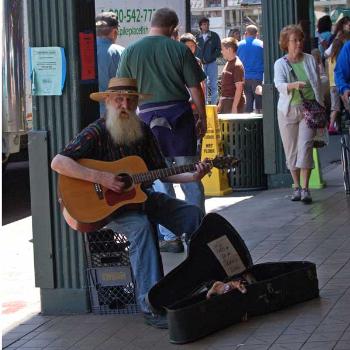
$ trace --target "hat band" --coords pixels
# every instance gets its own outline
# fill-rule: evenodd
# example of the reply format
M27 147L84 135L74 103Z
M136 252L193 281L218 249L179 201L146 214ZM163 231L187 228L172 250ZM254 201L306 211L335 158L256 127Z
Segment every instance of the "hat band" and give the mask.
M115 87L110 87L106 90L108 91L125 92L137 92L137 87L135 86L113 86Z

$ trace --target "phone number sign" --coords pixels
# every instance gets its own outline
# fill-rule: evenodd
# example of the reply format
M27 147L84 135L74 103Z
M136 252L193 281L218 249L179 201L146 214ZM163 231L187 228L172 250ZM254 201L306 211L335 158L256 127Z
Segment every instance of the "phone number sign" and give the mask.
M125 23L136 22L136 23L145 22L150 22L153 12L157 10L155 9L150 9L146 8L138 9L140 8L135 9L131 9L130 8L126 9L110 9L111 11L116 13L118 17L119 24L122 25Z
M178 1L176 5L174 5L174 1L164 0L161 2L154 0L95 0L95 10L96 14L106 11L110 11L117 14L119 25L118 37L116 43L126 47L131 43L141 38L147 34L150 28L150 24L153 13L159 8L168 7L176 11L179 18L179 22L180 32L184 32L186 25L186 12L185 1Z

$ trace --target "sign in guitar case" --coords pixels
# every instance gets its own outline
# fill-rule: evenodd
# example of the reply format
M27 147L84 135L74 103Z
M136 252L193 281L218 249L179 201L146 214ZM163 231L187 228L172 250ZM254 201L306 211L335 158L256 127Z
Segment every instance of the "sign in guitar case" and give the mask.
M319 296L318 282L315 264L307 261L275 262L262 263L254 265L249 250L238 233L224 218L217 214L211 213L206 216L198 230L193 235L189 245L187 258L153 287L148 294L148 300L154 312L167 314L169 329L169 342L180 344L190 342L231 325L256 315L260 315L278 310L288 306L314 298ZM208 300L207 293L215 281L228 281L238 279L243 276L250 276L249 282L245 285L246 291L245 295L235 288L223 294L211 296Z

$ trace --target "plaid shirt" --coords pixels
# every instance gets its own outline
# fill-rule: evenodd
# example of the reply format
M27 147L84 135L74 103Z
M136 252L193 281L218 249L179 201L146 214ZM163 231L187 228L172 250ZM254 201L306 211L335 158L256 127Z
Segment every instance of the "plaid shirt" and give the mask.
M96 121L85 128L68 144L60 154L71 158L75 160L83 158L106 161L114 161L128 156L135 155L141 157L145 162L149 170L153 170L167 167L164 158L160 152L158 144L149 127L143 124L144 137L137 142L129 146L123 145L116 145L113 141L108 131L107 131L104 118L101 118Z

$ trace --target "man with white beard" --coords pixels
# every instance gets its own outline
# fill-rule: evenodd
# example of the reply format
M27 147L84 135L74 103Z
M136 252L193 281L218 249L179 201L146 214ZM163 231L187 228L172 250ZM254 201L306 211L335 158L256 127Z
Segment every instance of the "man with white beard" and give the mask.
M128 156L135 155L141 157L145 162L149 170L159 169L167 167L156 140L148 126L139 119L135 112L138 104L139 99L145 99L151 95L138 93L136 80L129 78L111 78L106 92L97 92L90 95L92 99L99 102L104 101L106 105L106 118L100 118L80 132L52 161L51 166L53 170L63 175L99 184L117 193L122 193L126 186L121 177L112 173L88 168L79 164L76 160L84 158L106 161L114 161ZM162 276L161 262L159 261L157 236L153 234L152 224L160 224L168 228L179 237L184 233L191 235L198 228L203 216L202 211L197 207L159 192L153 192L150 184L143 187L148 198L141 208L116 213L108 226L126 235L130 243L130 261L135 278L137 299L145 318L146 323L157 328L168 328L165 315L156 315L152 313L145 299L148 292L153 285L157 283ZM211 169L204 163L197 163L195 172L173 175L161 180L180 183L200 180Z

